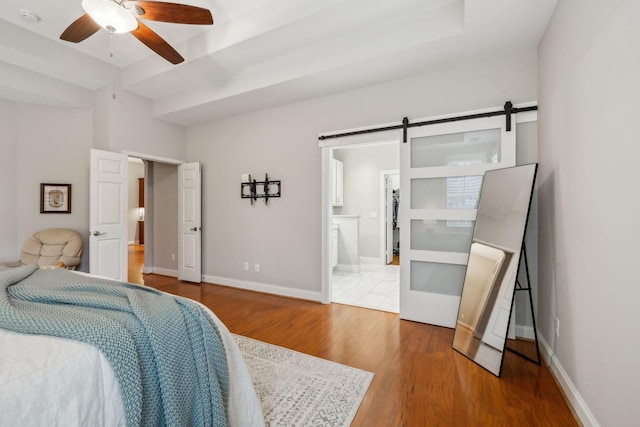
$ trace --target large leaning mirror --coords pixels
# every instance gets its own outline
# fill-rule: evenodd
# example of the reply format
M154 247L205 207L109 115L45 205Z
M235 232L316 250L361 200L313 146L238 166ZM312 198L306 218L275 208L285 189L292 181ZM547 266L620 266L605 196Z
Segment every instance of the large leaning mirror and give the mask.
M514 167L487 171L483 180L469 259L467 266L452 347L499 377L501 370L521 253L537 168L537 163Z

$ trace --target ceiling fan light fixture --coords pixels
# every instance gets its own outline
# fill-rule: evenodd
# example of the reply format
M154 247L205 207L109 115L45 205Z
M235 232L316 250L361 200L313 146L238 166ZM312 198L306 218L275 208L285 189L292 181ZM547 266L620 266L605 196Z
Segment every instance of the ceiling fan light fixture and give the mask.
M82 0L82 6L85 11L97 24L113 33L125 33L135 30L138 26L138 21L130 12L118 3L112 0Z

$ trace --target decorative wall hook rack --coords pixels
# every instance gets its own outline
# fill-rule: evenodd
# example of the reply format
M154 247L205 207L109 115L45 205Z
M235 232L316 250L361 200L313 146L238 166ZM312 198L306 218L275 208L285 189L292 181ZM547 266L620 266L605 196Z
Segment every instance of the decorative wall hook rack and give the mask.
M249 182L241 182L241 198L249 198L252 206L256 202L258 198L263 198L266 206L270 198L281 197L281 180L274 181L270 181L266 172L264 181L257 181L249 176ZM259 194L258 187L262 186L262 190Z

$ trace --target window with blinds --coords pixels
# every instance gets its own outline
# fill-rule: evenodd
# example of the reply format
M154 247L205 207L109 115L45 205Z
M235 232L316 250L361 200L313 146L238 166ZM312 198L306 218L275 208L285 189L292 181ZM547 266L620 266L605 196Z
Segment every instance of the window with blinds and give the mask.
M446 181L447 191L447 209L477 209L482 181L482 176L458 176L456 177L447 177ZM473 226L473 221L465 220L447 220L447 227L469 228ZM468 160L457 160L449 161L447 165L452 166L463 166L483 163L482 160Z

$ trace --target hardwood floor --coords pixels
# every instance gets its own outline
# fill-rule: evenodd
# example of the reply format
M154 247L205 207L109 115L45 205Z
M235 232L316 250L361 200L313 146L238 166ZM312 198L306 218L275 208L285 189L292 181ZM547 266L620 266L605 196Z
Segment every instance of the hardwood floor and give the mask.
M144 244L135 244L133 245L128 245L128 281L133 283L144 284L144 277L145 277L142 273L144 262Z
M451 348L454 330L401 320L397 314L337 304L322 304L247 291L206 283L199 285L179 281L171 277L139 274L143 262L135 248L130 247L130 281L200 301L216 313L232 332L375 373L373 381L353 422L355 426L579 426L547 366L538 366L507 351L501 377L497 378Z

